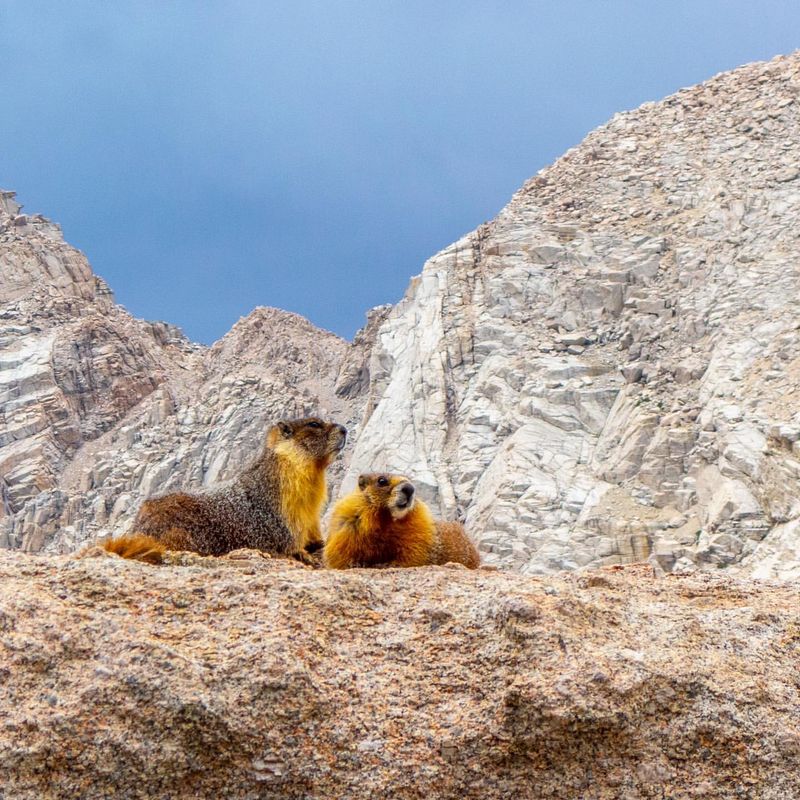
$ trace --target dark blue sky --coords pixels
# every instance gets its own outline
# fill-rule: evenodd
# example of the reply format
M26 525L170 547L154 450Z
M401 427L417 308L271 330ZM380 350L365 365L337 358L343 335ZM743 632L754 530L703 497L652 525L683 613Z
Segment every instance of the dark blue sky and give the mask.
M800 48L800 2L752 0L471 2L430 0L293 2L105 2L0 2L0 51L2 58L0 186L16 190L28 213L42 213L62 224L68 241L82 249L125 306L135 315L178 323L192 339L210 343L256 305L274 305L303 314L319 325L351 338L370 306L398 300L427 257L494 215L525 180L614 114L747 62Z

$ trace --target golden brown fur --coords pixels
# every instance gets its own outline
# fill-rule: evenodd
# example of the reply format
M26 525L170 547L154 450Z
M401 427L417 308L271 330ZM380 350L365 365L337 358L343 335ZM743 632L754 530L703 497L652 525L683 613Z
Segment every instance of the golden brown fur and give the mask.
M262 456L228 485L204 494L174 493L144 501L130 532L135 536L151 537L170 550L188 550L204 555L221 555L237 548L253 548L280 555L292 555L305 561L309 560L308 554L323 547L319 519L327 494L325 470L344 445L346 432L342 426L313 417L280 421L269 430ZM124 554L134 551L111 540L103 544L108 551Z
M330 568L341 569L355 567L408 567L457 562L476 569L480 564L479 554L459 522L435 522L426 504L417 498L413 484L404 475L376 474L360 475L358 489L338 502L334 508L329 534L324 548L324 564Z
M104 549L125 558L138 560L153 564L162 564L164 554L168 548L161 542L151 537L143 535L131 534L102 542Z

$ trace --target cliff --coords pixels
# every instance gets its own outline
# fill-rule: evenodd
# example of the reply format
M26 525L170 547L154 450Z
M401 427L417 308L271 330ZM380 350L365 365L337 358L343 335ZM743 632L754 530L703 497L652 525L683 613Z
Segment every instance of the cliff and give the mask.
M386 462L421 479L442 512L461 515L490 559L533 574L649 558L661 570L720 568L762 576L800 576L800 330L796 307L800 289L797 254L800 206L800 54L741 68L614 118L524 185L495 219L432 258L381 327L372 351L369 414L356 446L350 474Z

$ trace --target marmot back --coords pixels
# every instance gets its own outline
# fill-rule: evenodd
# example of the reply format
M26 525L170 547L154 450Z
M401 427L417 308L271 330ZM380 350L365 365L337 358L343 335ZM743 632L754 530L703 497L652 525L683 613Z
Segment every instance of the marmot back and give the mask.
M417 498L414 485L404 476L388 474L364 474L359 477L358 489L338 502L334 508L329 532L324 551L324 562L327 567L339 569L355 567L409 567L457 562L476 569L480 564L478 552L459 522L435 522L426 504Z
M144 501L134 522L125 547L115 545L116 539L105 543L106 549L128 557L137 558L132 542L142 536L141 548L147 548L147 541L155 540L170 550L189 550L200 554L217 556L239 548L251 548L281 555L293 555L307 561L307 554L323 547L319 519L327 494L325 469L345 445L346 431L343 426L313 417L281 421L270 428L262 456L229 484L203 494L174 493Z

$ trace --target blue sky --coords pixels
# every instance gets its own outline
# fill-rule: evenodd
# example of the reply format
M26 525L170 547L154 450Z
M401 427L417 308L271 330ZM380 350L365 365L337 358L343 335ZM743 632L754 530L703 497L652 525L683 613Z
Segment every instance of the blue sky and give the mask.
M177 323L194 340L211 343L256 305L273 305L301 313L317 324L350 338L371 306L398 300L427 257L494 215L524 181L612 115L736 66L800 48L799 2L563 0L559 2L381 1L195 2L16 2L0 0L0 51L3 55L0 186L16 190L28 213L42 213L62 224L67 240L81 248L132 314Z

